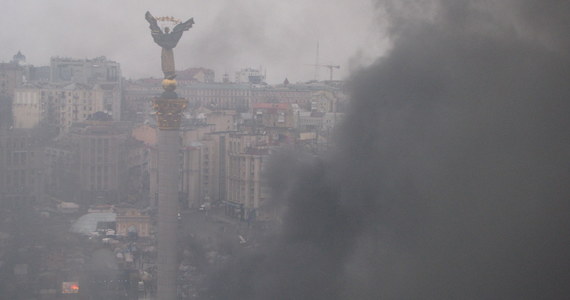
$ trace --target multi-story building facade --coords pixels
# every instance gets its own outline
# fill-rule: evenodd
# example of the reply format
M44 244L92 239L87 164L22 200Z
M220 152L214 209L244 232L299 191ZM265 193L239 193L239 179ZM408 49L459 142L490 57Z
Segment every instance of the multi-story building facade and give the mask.
M14 90L22 84L22 68L18 64L14 63L0 63L0 128L9 128L12 124L12 107L14 92Z
M269 86L257 87L253 92L253 103L294 103L298 105L302 108L308 110L310 109L311 95L312 97L313 90L308 88L304 85L296 85L288 84L290 85L274 86Z
M264 203L269 195L262 174L271 149L282 144L304 143L316 149L328 135L323 133L337 124L341 116L337 113L328 113L337 109L337 102L342 102L340 89L322 84L286 84L274 87L265 85L228 83L187 83L180 79L177 91L179 97L190 100L189 110L185 114L180 136L182 146L179 153L180 179L178 183L179 199L182 205L195 208L206 202L223 203L229 214L244 220L263 219L270 214L264 210ZM158 152L156 146L156 131L153 119L147 119L145 124L135 129L133 134L139 139L145 141L149 148L149 195L152 203L157 200L158 174ZM151 86L160 87L160 79L148 79L144 85L140 81L129 88L139 103L146 103L161 92Z
M73 124L70 133L72 139L78 150L78 176L82 202L93 203L115 203L126 200L128 177L127 155L128 151L127 144L130 133L130 122L112 121L110 116L101 112L97 112L89 120Z
M12 110L14 122L14 128L25 128L30 129L36 127L46 116L46 110L45 112L46 103L41 98L41 90L35 86L30 85L17 89L14 94L14 99L12 107Z
M265 80L265 76L266 75L262 74L261 70L250 68L245 68L240 70L235 73L235 82L238 83L262 84Z
M252 101L252 90L250 84L233 84L213 83L209 84L203 83L190 84L192 85L181 86L177 89L177 93L181 97L189 100L190 106L195 107L203 106L213 110L233 110L241 112L248 110Z
M126 161L127 173L127 202L132 203L139 202L148 203L149 189L149 172L150 150L144 142L135 139L130 135L127 139L127 157Z
M272 127L291 128L295 127L295 114L296 110L295 105L288 103L255 103L252 107L254 121L256 122L256 125L266 127Z
M91 59L79 59L52 57L50 61L50 82L55 83L75 83L96 86L104 92L104 111L112 116L114 120L121 120L123 94L122 79L120 64L116 62L108 60L104 56Z
M176 80L180 83L215 83L215 74L214 70L209 69L205 68L189 68L181 71L177 71L177 75Z
M45 170L44 174L45 190L45 194L56 201L76 202L79 196L78 157L77 148L68 137L62 136L58 139L53 141L44 148L44 160Z
M209 196L209 192L213 175L211 174L212 170L212 153L213 149L210 142L206 140L205 136L216 129L215 125L203 123L205 124L191 128L186 128L181 132L182 142L182 149L180 150L181 162L181 174L180 191L181 201L189 207L196 207L207 200L204 200Z
M341 102L341 96L337 91L330 89L324 89L312 93L311 98L311 111L323 112L324 113L333 112L337 112L339 107L339 102Z
M2 204L10 207L14 207L23 204L29 204L40 200L42 194L42 174L43 170L42 157L42 137L37 134L34 130L24 129L9 129L11 130L0 129L0 199Z
M226 184L227 180L227 169L229 136L237 131L216 131L207 134L201 142L201 159L199 167L200 175L200 189L202 194L200 196L200 203L207 202L212 202L219 203L225 201L227 198Z
M55 127L60 132L67 132L73 123L83 121L96 112L105 110L105 95L106 91L97 86L75 83L65 85L43 84L44 85L31 83L23 86L15 90L15 94L13 108L14 128L33 128L41 123Z
M108 60L103 56L92 59L77 59L56 57L52 57L50 61L51 72L50 75L50 81L55 83L60 82L73 82L86 84L105 83L116 83L121 81L121 73L120 64L116 62Z
M23 68L16 63L0 63L0 94L12 95L14 90L22 84L23 74Z
M230 135L227 166L227 179L226 192L227 198L225 202L227 207L226 211L227 213L243 220L254 220L258 217L264 217L263 208L264 203L268 195L264 187L263 174L264 166L269 155L269 137L266 135L260 135L236 133Z

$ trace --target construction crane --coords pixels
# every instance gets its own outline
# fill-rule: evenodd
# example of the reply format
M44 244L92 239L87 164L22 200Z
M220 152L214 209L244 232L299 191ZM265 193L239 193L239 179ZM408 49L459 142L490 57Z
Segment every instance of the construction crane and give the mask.
M340 69L340 66L338 65L320 65L320 67L324 67L329 68L330 76L330 81L334 80L333 79L333 69Z
M324 67L329 69L330 79L332 82L333 78L333 70L336 69L340 69L340 66L338 65L327 65L315 64L311 64L311 66L320 67Z
M333 79L333 69L340 69L340 66L336 65L324 65L319 63L319 43L317 40L316 51L316 55L315 64L307 64L315 67L315 76L314 80L318 82L319 80L319 73L318 71L319 67L325 67L329 69L330 75L330 81L334 80Z

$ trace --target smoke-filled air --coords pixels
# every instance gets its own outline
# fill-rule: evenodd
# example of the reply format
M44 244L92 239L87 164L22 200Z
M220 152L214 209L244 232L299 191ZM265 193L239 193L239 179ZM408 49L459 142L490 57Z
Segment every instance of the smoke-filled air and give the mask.
M325 300L570 299L570 0L223 0L219 1L83 0L7 0L2 7L0 46L0 300L108 299Z
M389 24L390 50L371 66L356 73L350 79L350 109L337 134L333 150L324 158L284 151L274 158L268 172L275 203L284 212L280 225L262 248L237 258L214 276L211 294L216 299L565 299L570 292L570 209L569 205L570 113L570 4L566 1L377 1L378 16Z

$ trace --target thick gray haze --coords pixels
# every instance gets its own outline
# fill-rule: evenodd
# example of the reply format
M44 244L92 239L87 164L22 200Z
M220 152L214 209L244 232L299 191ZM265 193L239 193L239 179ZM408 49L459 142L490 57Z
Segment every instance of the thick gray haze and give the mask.
M0 20L2 47L0 51L0 60L8 61L20 49L27 57L27 61L35 65L48 65L50 56L61 56L81 59L102 56L121 63L123 73L128 78L151 76L160 77L160 49L153 44L144 14L148 9L154 16L173 16L184 21L193 16L196 23L180 42L175 51L177 69L200 66L215 69L219 81L224 72L232 73L242 68L263 66L267 70L268 83L281 83L287 76L292 83L314 79L314 67L306 65L315 63L317 41L320 42L320 63L341 65L341 69L335 71L335 79L346 78L351 68L370 62L381 54L386 44L377 32L373 6L369 0L311 1L296 0L284 1L238 0L205 1L187 0L154 1L146 0L102 1L68 0L47 1L37 0L7 0L2 2L3 16ZM328 78L328 69L321 69L320 79Z
M323 160L284 153L273 161L270 179L276 199L286 208L282 226L267 248L236 260L215 278L213 295L220 299L566 299L570 291L570 190L569 178L570 142L568 133L570 105L570 3L566 1L440 1L381 1L377 7L389 17L393 47L388 54L352 78L352 107L340 131L334 153Z
M318 158L293 152L279 153L271 163L268 178L273 189L274 205L283 209L282 223L262 246L238 257L213 276L210 295L216 299L563 299L570 295L570 138L568 132L570 125L570 2L517 0L489 1L450 0L414 1L304 1L163 1L8 0L3 3L0 57L7 60L20 49L35 66L48 64L50 55L89 59L101 55L119 62L126 77L160 76L160 48L153 44L143 12L150 10L155 16L172 15L181 19L193 17L196 23L174 50L178 69L199 66L214 68L219 75L245 67L266 66L271 82L280 82L286 75L292 81L312 79L314 68L304 65L314 63L316 40L321 42L321 63L342 64L339 75L347 75L350 66L366 65L371 57L383 56L350 77L351 105L329 156ZM390 50L383 54L383 36L390 38ZM92 264L108 259L108 253L98 253Z

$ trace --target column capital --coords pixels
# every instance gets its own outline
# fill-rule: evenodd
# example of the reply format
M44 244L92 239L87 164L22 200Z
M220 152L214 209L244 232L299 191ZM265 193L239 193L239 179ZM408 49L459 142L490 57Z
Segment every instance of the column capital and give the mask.
M181 120L182 114L188 104L188 100L180 98L174 99L155 98L153 101L153 107L156 111L158 126L160 130L180 130Z

